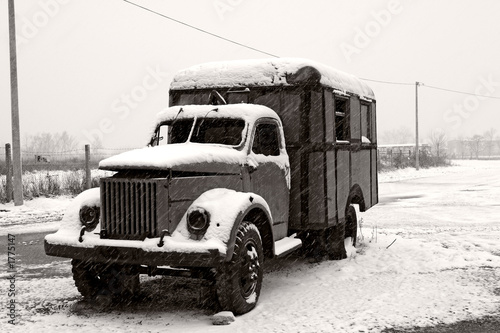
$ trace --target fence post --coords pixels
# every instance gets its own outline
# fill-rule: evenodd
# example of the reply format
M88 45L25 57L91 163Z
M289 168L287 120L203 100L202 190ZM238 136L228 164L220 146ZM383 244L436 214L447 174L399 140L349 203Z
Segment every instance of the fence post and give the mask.
M87 144L85 146L85 163L86 179L85 189L90 189L91 187L91 179L90 160L90 146L91 145Z
M12 199L13 188L12 177L12 167L11 150L11 146L9 143L5 144L6 160L6 199L9 203Z

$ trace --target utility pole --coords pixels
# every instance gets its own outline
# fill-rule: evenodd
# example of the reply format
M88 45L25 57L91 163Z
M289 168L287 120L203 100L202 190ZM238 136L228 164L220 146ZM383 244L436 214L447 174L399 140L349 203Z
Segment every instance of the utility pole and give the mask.
M9 34L10 56L10 68L11 90L11 113L12 133L13 155L14 194L14 202L15 206L23 205L22 178L22 171L21 156L19 108L18 101L17 61L16 46L15 23L15 17L14 0L8 0L9 24Z
M418 120L418 87L421 83L417 81L416 83L415 90L416 103L415 112L415 125L416 131L415 146L416 170L419 170L420 166L419 165L419 139Z

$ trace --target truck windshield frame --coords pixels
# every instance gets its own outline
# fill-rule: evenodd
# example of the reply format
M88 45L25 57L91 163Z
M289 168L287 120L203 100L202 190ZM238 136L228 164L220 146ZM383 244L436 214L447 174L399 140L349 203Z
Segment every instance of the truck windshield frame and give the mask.
M244 131L246 127L245 120L237 118L227 118L213 117L211 118L187 118L179 119L162 123L158 126L155 132L155 137L152 139L153 145L175 144L188 142L204 144L219 144L237 148L243 145L244 141Z

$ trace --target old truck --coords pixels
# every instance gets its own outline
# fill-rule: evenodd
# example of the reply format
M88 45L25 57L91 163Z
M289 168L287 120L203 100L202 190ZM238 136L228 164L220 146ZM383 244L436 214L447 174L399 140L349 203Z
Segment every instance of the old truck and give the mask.
M115 171L113 176L101 179L100 188L90 189L79 195L68 209L59 230L45 237L45 250L48 255L72 258L72 270L76 286L83 296L90 298L105 294L121 297L138 292L139 274L199 277L212 281L220 308L242 315L254 308L258 300L262 284L264 259L283 256L302 247L305 254L321 258L340 259L347 257L345 247L356 243L358 213L377 204L376 100L372 90L362 81L353 76L309 60L284 58L202 64L179 72L171 82L169 107L159 113L148 147L123 153L100 161L100 169Z

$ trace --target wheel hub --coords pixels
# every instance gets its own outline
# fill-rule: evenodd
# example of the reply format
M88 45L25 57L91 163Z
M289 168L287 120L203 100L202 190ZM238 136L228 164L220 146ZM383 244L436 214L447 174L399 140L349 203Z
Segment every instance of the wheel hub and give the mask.
M258 255L254 244L251 243L247 245L243 254L240 275L241 276L240 283L244 297L248 297L255 291L257 284L258 277L258 273L260 266Z

